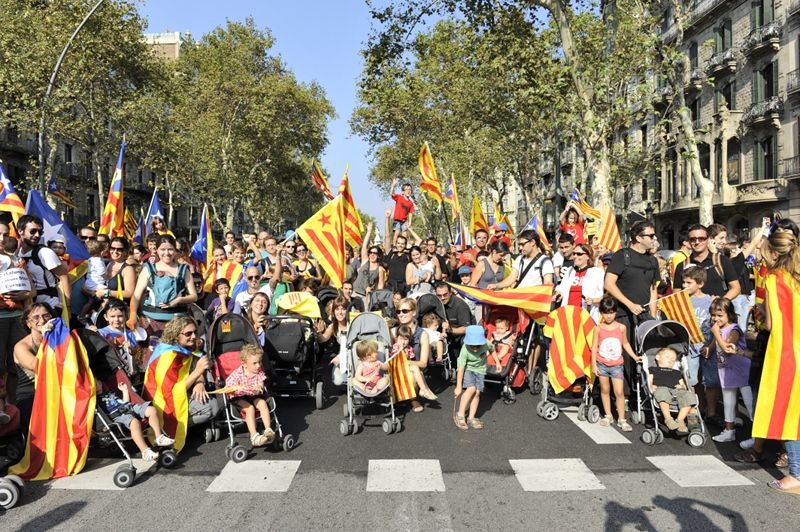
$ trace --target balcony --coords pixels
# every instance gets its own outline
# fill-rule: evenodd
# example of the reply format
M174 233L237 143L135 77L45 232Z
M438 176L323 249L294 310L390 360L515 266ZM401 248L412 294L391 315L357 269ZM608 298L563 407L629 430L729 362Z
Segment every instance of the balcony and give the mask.
M786 13L788 18L794 17L796 15L800 14L800 0L791 0L787 8Z
M696 67L691 70L689 74L688 79L685 85L685 92L689 93L698 92L702 91L703 79L703 73L700 68Z
M797 94L800 94L800 69L795 69L797 70L792 71L787 74L787 98Z
M780 40L782 32L782 25L780 21L774 21L751 31L742 44L742 52L748 56L753 56L764 53L770 53L777 52L780 48Z
M706 65L706 75L713 77L735 73L737 68L736 51L733 47L717 53L710 58Z
M657 108L665 108L671 104L674 98L674 94L672 88L668 86L662 87L656 87L654 91L653 100L653 105Z
M724 6L729 0L700 0L695 3L695 7L692 9L687 21L687 29L692 26L700 22L706 18L714 14L717 9Z
M793 179L800 178L800 155L792 157L783 159L781 162L781 166L780 175L783 179Z
M769 179L753 181L747 183L735 185L736 193L736 203L758 203L779 201L786 198L788 192L786 186L778 180Z
M764 125L771 126L778 130L781 127L780 120L784 107L784 100L778 96L773 96L763 101L752 104L745 112L742 119L743 125L751 128Z

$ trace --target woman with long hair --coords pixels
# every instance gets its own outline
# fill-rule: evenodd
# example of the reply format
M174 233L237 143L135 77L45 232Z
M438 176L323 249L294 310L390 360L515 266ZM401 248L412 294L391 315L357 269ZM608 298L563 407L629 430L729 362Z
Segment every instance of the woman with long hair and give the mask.
M175 238L175 236L171 230L167 226L165 221L162 217L158 216L154 216L151 220L151 229L149 233L159 235L169 235Z
M353 290L354 294L363 300L364 308L367 308L369 304L369 296L372 291L384 289L385 283L385 272L381 263L383 254L381 248L376 245L367 245L370 239L372 231L372 224L369 224L361 253L361 264L358 269L356 278L353 284Z
M495 285L501 282L506 276L505 267L505 257L510 254L510 249L503 241L496 241L490 245L489 256L480 258L477 263L472 273L472 276L469 285L484 289L490 285Z
M35 386L35 375L37 363L37 354L45 332L51 329L54 316L53 309L46 303L34 303L23 312L20 319L23 325L30 333L17 342L14 348L13 357L17 367L18 378L16 388L15 406L19 409L20 413L21 426L28 427L33 405Z
M252 324L255 329L262 347L265 343L267 326L268 322L267 315L270 304L269 298L262 292L256 292L250 300L244 315L248 321Z
M601 268L594 266L593 248L587 244L580 244L575 247L572 255L574 263L564 271L560 282L555 289L554 300L560 302L560 306L574 305L583 307L590 313L596 324L599 322L599 305L604 293L604 279L605 271Z
M130 264L128 260L130 245L127 239L120 237L115 237L110 241L109 250L110 259L103 278L107 280L106 289L91 291L82 286L82 290L86 295L104 299L115 298L129 302L133 294L136 283L136 274L135 267Z
M349 312L350 302L344 296L340 295L327 304L326 313L329 317L330 322L326 324L322 319L316 322L316 333L317 339L324 352L332 355L329 364L333 366L333 384L340 385L344 383L344 374L342 370L346 369L345 360L346 341L349 322Z

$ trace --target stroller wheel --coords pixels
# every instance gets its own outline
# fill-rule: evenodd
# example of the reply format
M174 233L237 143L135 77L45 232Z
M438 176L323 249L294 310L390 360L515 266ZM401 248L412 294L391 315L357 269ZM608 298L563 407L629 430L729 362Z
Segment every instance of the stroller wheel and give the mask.
M174 450L170 449L162 452L159 455L158 462L160 466L167 469L171 469L176 465L177 461L177 455Z
M346 436L350 434L350 429L351 429L347 419L344 419L340 421L340 427L339 425L340 433L342 436Z
M595 405L588 406L586 418L588 422L594 424L598 422L600 418L600 411L599 407Z
M443 368L443 377L445 381L449 381L450 379L450 371L446 366L444 367Z
M402 423L398 417L394 421L394 432L397 433L401 431L403 427Z
M529 389L532 395L539 395L541 392L543 387L542 380L542 374L541 370L537 367L529 374L528 381Z
M345 417L349 416L349 410L347 401L345 400L342 405L342 412Z
M552 403L546 402L543 408L543 418L549 421L553 421L558 418L559 414L559 410L556 404Z
M214 429L209 427L204 430L204 439L205 443L210 443L214 441Z
M15 463L22 459L25 451L25 445L21 438L8 443L6 450L6 456L11 463Z
M391 434L393 431L393 424L390 418L385 418L382 423L382 427L385 434Z
M248 455L248 451L245 447L241 445L236 445L230 452L230 459L235 463L240 463L246 460Z
M651 429L647 429L641 434L640 438L643 443L647 445L654 445L656 441L656 436L655 432Z
M583 404L580 404L578 408L577 417L579 421L586 421L587 417L587 406Z
M316 382L314 394L315 402L316 409L321 410L324 406L324 399L325 401L323 386L323 381Z
M632 424L639 424L644 421L643 420L643 419L638 411L633 410L629 412L629 417Z
M4 478L0 480L0 507L6 509L10 509L14 507L20 499L20 492L18 486L13 482Z
M698 448L704 446L706 439L705 435L701 432L697 431L692 431L689 435L687 439L688 442L691 447Z
M113 481L116 486L123 489L128 487L132 485L135 479L136 474L136 470L127 465L123 465L118 468L115 472L113 477Z
M664 432L658 429L654 432L656 432L656 439L655 444L659 444L663 443L664 439Z
M538 403L537 404L536 410L537 414L541 417L543 417L544 410L544 406L546 402L547 401L543 400Z
M214 427L213 430L214 441L217 441L221 439L222 433L221 429L217 427Z
M357 434L361 428L356 418L354 418L352 424L352 434Z
M290 451L294 448L295 444L295 440L293 435L289 434L287 434L284 439L283 442L283 449L286 453Z

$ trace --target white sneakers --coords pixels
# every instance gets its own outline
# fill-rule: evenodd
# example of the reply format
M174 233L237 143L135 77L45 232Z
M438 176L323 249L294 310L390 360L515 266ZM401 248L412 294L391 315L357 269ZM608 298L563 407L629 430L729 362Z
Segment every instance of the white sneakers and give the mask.
M434 394L431 390L427 389L423 390L420 390L419 395L424 398L431 401L435 401L438 400L438 396Z
M275 432L270 428L266 428L263 433L263 435L266 441L265 443L268 444L272 443L275 439Z
M155 461L158 457L158 453L153 450L154 449L148 448L143 452L142 453L142 459L145 461Z
M162 433L155 441L155 444L160 447L168 447L173 445L175 440L169 437Z
M726 442L731 442L735 441L735 437L736 433L735 429L725 429L718 435L711 438L715 441L719 443Z
M739 444L741 449L746 450L750 449L754 446L755 440L754 438L750 438L746 440L744 440Z

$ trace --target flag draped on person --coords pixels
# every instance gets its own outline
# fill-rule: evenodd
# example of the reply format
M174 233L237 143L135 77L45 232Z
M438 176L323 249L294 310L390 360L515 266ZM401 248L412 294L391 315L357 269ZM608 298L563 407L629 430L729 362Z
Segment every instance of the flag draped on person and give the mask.
M76 209L76 205L72 201L67 195L60 191L57 182L55 175L51 175L48 185L47 190L48 194L58 199L62 203L69 208Z
M160 204L157 187L154 187L153 193L144 222L145 228L145 238L148 231L149 233L153 218L158 217L164 220L165 218Z
M2 164L0 164L0 211L4 211L10 213L15 223L21 215L25 214L25 207L6 174Z
M119 236L124 236L124 195L123 172L123 161L126 144L123 140L114 173L112 177L106 202L101 218L98 233L107 235L112 238Z
M601 217L601 223L598 238L598 243L603 246L611 252L615 252L621 249L621 240L614 213L610 207L605 207Z
M600 219L601 215L601 211L589 205L582 197L577 189L578 188L574 188L572 194L571 192L570 198L582 212L586 216L596 219Z
M488 232L489 228L488 223L480 202L478 198L474 196L470 216L470 232L473 236L478 230L483 230Z
M444 195L444 201L451 205L451 211L453 219L459 219L461 213L455 178L451 175L446 189Z
M797 356L800 351L800 336L797 332L800 328L800 284L787 272L779 269L768 274L765 281L768 309L771 320L771 328L766 350L752 430L752 437L776 440L800 440L800 366L797 362Z
M531 230L535 232L539 237L541 248L549 252L552 251L552 247L548 240L546 235L540 222L537 215L533 215L533 216L523 229L523 231L527 230Z
M323 194L326 200L332 200L334 196L329 186L328 181L317 161L313 160L311 164L311 177L314 188Z
M431 152L427 142L422 145L420 150L418 166L421 174L421 180L420 189L429 195L432 199L441 204L443 200L442 191Z
M46 332L38 351L35 375L36 388L24 458L9 471L27 480L43 480L74 475L82 470L86 462L93 425L96 402L95 380L89 366L87 353L76 332L70 330L63 320L58 318L54 321L52 330Z
M586 376L590 386L593 381L591 355L596 325L588 312L579 306L568 305L552 311L547 318L543 331L544 335L551 339L547 368L548 378L556 394L561 393L575 382L578 378Z
M147 400L150 400L157 411L164 432L171 435L175 439L174 448L176 452L180 452L185 443L189 414L188 406L189 402L186 386L186 380L190 374L194 357L192 353L183 347L161 343L156 347L148 362L145 375L143 394Z
M65 241L66 253L70 279L73 283L85 273L89 255L84 245L55 212L36 189L29 190L24 213L40 217L44 223L42 240L46 242L59 237Z
M360 215L355 205L350 189L348 175L348 167L345 171L342 181L339 188L338 195L342 197L343 205L342 203L345 235L346 241L355 247L360 247L364 241L362 236L363 226Z
M415 399L417 395L414 383L414 379L407 358L402 351L388 360L388 370L390 378L391 387L391 391L394 402L400 402Z
M667 296L663 297L658 300L659 307L668 320L676 321L684 325L689 333L692 344L704 343L704 338L698 322L693 304L689 295L685 290L678 290Z
M452 283L448 283L455 291L481 304L504 306L519 308L535 320L543 320L550 312L552 297L553 285L543 285L501 290L495 290L481 289Z
M343 196L337 196L304 222L295 232L313 254L320 266L329 276L334 287L341 288L345 275L345 244L343 214Z

